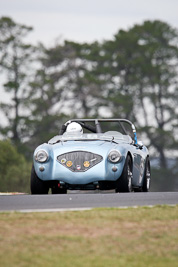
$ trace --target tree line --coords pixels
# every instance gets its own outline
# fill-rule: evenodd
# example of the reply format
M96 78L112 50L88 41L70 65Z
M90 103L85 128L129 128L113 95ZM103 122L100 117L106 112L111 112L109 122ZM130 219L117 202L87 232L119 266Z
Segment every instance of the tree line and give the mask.
M0 100L0 110L6 118L6 125L1 121L0 126L1 139L8 138L17 149L27 160L31 159L33 150L38 145L58 133L62 123L70 118L88 118L99 117L124 118L133 121L141 138L150 150L151 156L159 157L159 165L163 171L169 169L167 157L176 154L178 146L178 30L166 23L158 20L144 22L134 26L127 30L119 30L111 40L89 43L80 43L69 41L57 42L50 48L41 43L35 46L26 42L26 37L33 29L25 25L20 24L7 17L0 17L0 74L5 78L4 89L9 96L8 102L5 98ZM178 175L176 160L170 174Z

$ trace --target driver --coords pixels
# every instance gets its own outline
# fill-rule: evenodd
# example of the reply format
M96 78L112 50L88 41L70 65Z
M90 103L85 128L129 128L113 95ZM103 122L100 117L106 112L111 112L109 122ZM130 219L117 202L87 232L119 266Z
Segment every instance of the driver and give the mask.
M73 122L69 124L66 129L66 133L75 134L83 134L83 130L80 124L75 122Z

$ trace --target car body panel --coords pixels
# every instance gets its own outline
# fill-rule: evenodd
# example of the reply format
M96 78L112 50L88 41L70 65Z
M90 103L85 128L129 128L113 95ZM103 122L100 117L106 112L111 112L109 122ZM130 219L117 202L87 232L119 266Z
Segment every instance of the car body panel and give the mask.
M114 182L118 180L122 173L127 155L130 154L133 164L133 176L132 183L134 187L140 187L143 183L143 179L145 162L149 152L145 146L141 147L135 145L130 137L116 132L114 136L113 133L91 134L84 134L81 136L66 136L65 134L56 136L48 142L37 147L34 153L34 166L37 176L44 181L58 181L61 183L72 185L82 185L104 181L109 181ZM88 152L100 155L103 158L101 162L90 168L85 171L73 171L69 168L59 162L57 158L60 155L73 152L80 152L78 151ZM110 151L116 149L121 153L122 157L118 163L113 163L108 160L108 155ZM43 163L37 162L35 159L36 152L41 150L45 150L49 156L47 161ZM112 167L116 167L114 172Z

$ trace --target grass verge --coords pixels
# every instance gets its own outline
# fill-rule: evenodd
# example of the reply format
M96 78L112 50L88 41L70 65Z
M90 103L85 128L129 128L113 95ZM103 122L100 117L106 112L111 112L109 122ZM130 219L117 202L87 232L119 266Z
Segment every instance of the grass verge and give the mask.
M138 267L169 267L178 266L178 206L157 206L152 208L142 207L136 209L132 208L125 209L109 208L95 209L87 211L76 211L53 213L0 213L0 266L32 266L87 267L129 266Z

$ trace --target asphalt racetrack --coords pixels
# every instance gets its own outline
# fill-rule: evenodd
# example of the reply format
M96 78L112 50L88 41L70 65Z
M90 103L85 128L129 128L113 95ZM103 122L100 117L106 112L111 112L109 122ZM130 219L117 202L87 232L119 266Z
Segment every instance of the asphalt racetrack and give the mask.
M45 195L0 195L0 212L7 211L32 212L40 212L72 210L76 210L89 209L99 207L132 207L143 206L166 205L174 205L178 204L178 192L160 192L138 193L104 193L98 192L100 193L75 193L77 192L64 195L51 195L53 194Z

